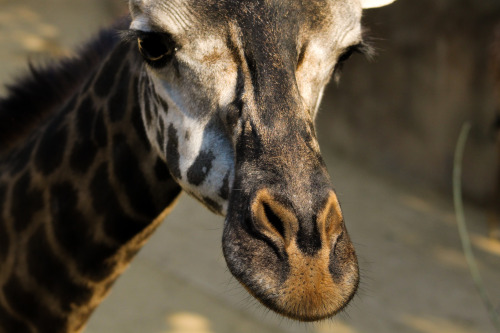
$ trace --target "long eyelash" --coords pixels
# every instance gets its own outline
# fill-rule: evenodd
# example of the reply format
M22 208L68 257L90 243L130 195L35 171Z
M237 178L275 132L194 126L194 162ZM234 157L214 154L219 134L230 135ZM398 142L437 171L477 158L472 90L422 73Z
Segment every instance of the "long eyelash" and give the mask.
M376 53L373 47L367 41L363 41L355 45L348 47L340 56L333 72L334 79L338 84L345 62L352 54L357 53L361 54L369 60L372 60Z
M372 60L373 58L376 54L375 48L372 46L370 42L367 42L363 40L359 43L351 46L347 48L339 58L341 58L343 54L344 55L349 54L353 54L357 53L362 55L369 60Z
M352 52L361 54L369 60L372 60L375 56L376 54L376 50L369 42L363 41L358 44L352 46Z
M361 34L362 34L362 39L361 43L357 44L358 48L357 52L361 54L366 57L369 61L373 59L377 54L377 52L373 44L376 39L372 36L367 28L363 26Z

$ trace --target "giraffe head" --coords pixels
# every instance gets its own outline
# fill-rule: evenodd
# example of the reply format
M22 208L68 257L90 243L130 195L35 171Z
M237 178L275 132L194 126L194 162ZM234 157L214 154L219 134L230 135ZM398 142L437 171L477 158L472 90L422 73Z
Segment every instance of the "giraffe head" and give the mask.
M352 52L363 48L362 31L360 22L362 9L387 4L393 1L373 0L130 0L132 19L130 35L137 39L137 46L145 62L140 88L142 114L148 136L158 153L166 162L172 175L183 188L215 212L226 216L223 237L223 250L229 269L248 291L269 308L285 316L306 321L321 319L332 315L344 308L356 291L359 279L356 255L346 230L340 207L321 155L315 133L314 120L324 87Z

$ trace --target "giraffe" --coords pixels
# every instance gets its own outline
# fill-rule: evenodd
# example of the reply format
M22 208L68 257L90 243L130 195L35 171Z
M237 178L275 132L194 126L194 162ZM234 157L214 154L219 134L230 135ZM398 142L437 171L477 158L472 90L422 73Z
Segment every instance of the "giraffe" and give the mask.
M130 16L104 31L75 58L63 60L44 69L33 69L27 78L10 87L10 95L0 102L0 333L82 332L89 316L174 205L181 191L187 192L214 213L225 216L221 247L230 272L263 305L283 316L302 321L314 321L335 315L349 303L358 288L359 276L356 255L343 220L341 208L320 153L313 123L325 85L354 51L366 51L360 22L362 9L390 4L389 0L250 0L246 1L206 0L129 0Z

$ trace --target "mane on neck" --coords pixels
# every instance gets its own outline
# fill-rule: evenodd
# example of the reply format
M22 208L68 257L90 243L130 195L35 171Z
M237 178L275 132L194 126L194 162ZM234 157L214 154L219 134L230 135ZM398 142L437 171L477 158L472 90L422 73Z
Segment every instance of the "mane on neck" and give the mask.
M89 42L73 57L53 62L43 66L35 66L30 63L28 72L15 83L7 86L7 94L5 98L0 98L0 153L9 149L17 141L28 133L52 113L60 109L66 102L85 82L107 56L120 40L119 31L127 28L130 22L129 17L120 20L110 28L101 31L94 39Z

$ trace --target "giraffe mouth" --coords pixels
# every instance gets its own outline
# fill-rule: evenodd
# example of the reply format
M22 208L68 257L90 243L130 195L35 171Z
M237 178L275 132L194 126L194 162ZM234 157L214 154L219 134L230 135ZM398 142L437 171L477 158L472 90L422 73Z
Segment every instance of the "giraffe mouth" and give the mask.
M307 233L302 230L306 221L293 215L290 209L280 203L275 202L267 190L260 190L254 197L249 209L243 214L230 209L225 225L223 239L223 251L229 270L251 295L268 308L286 317L301 321L314 321L330 317L343 310L355 294L359 281L357 258L340 213L336 197L331 191L322 209L317 215L318 233ZM318 237L317 241L310 239Z

